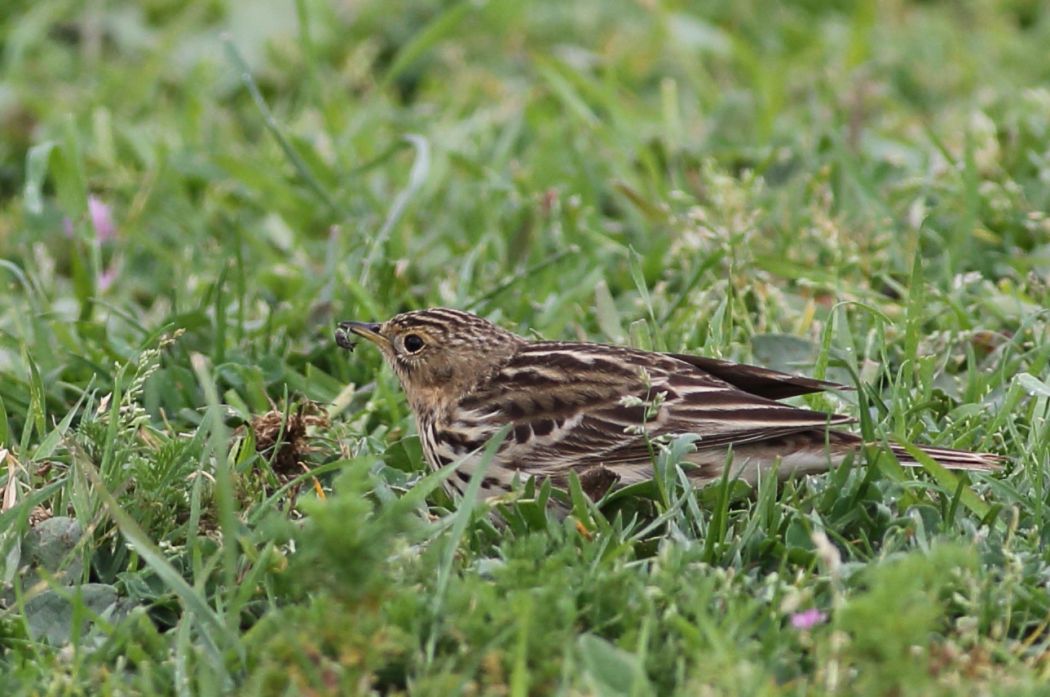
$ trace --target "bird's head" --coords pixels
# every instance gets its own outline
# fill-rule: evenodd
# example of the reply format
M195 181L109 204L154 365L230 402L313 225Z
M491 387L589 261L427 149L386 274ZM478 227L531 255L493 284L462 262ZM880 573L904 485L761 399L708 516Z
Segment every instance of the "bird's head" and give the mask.
M343 348L353 349L355 335L376 345L394 370L414 410L441 408L446 401L456 399L468 393L474 385L493 372L515 352L524 339L474 314L445 308L434 308L399 314L382 323L349 321L340 323L336 331L336 343Z

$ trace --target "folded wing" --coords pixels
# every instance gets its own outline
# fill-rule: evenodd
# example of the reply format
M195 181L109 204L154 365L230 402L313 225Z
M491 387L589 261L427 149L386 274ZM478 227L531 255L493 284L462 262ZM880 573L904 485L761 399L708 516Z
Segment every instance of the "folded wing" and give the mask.
M840 386L758 368L704 358L638 352L623 348L564 343L542 342L526 345L485 388L470 396L460 412L480 416L493 423L513 423L513 433L504 445L503 455L515 462L518 469L551 475L598 465L649 464L652 456L651 439L663 435L696 434L697 449L722 448L850 422L851 418L790 406L775 401L768 396L790 396ZM465 422L458 427L468 429L478 425ZM747 392L746 385L759 392Z

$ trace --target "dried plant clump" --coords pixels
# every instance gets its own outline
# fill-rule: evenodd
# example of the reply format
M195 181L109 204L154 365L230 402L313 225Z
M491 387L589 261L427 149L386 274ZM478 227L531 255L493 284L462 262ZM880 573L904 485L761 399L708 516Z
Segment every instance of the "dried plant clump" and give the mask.
M282 480L290 479L309 469L304 457L315 449L310 444L311 437L308 432L311 427L325 427L329 425L328 417L312 402L307 401L299 404L298 408L288 414L275 408L252 419L250 427L254 436L256 451L270 462L273 472Z

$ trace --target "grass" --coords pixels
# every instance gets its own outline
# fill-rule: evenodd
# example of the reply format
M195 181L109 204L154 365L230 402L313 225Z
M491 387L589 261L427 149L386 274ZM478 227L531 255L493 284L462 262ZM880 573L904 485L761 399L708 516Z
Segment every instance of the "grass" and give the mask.
M0 447L0 690L6 695L193 694L636 695L1040 695L1050 674L1050 559L1047 555L1050 256L1050 17L1039 2L709 2L363 2L209 0L201 3L9 0L0 21ZM809 398L811 406L853 413L867 438L998 451L1011 459L1005 473L988 476L902 469L877 450L827 475L744 490L729 480L697 492L683 486L675 464L685 442L660 454L657 482L592 505L576 487L567 520L545 513L546 486L501 504L508 524L496 528L484 507L450 502L423 467L408 408L376 352L344 353L333 344L333 323L439 304L472 309L521 332L707 353L857 383L857 393Z

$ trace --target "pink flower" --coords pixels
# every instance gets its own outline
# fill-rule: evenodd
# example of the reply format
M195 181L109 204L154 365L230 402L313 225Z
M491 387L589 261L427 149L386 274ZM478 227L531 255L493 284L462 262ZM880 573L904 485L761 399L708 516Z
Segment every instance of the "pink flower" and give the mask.
M118 277L118 272L117 265L114 263L99 275L97 281L97 286L100 292L104 292L109 289Z
M827 619L827 615L822 611L816 608L793 613L790 618L790 622L792 627L797 630L807 630L823 622Z
M112 217L111 208L99 198L91 194L88 199L88 209L90 218L96 233L96 238L98 242L103 243L115 239L117 230Z

